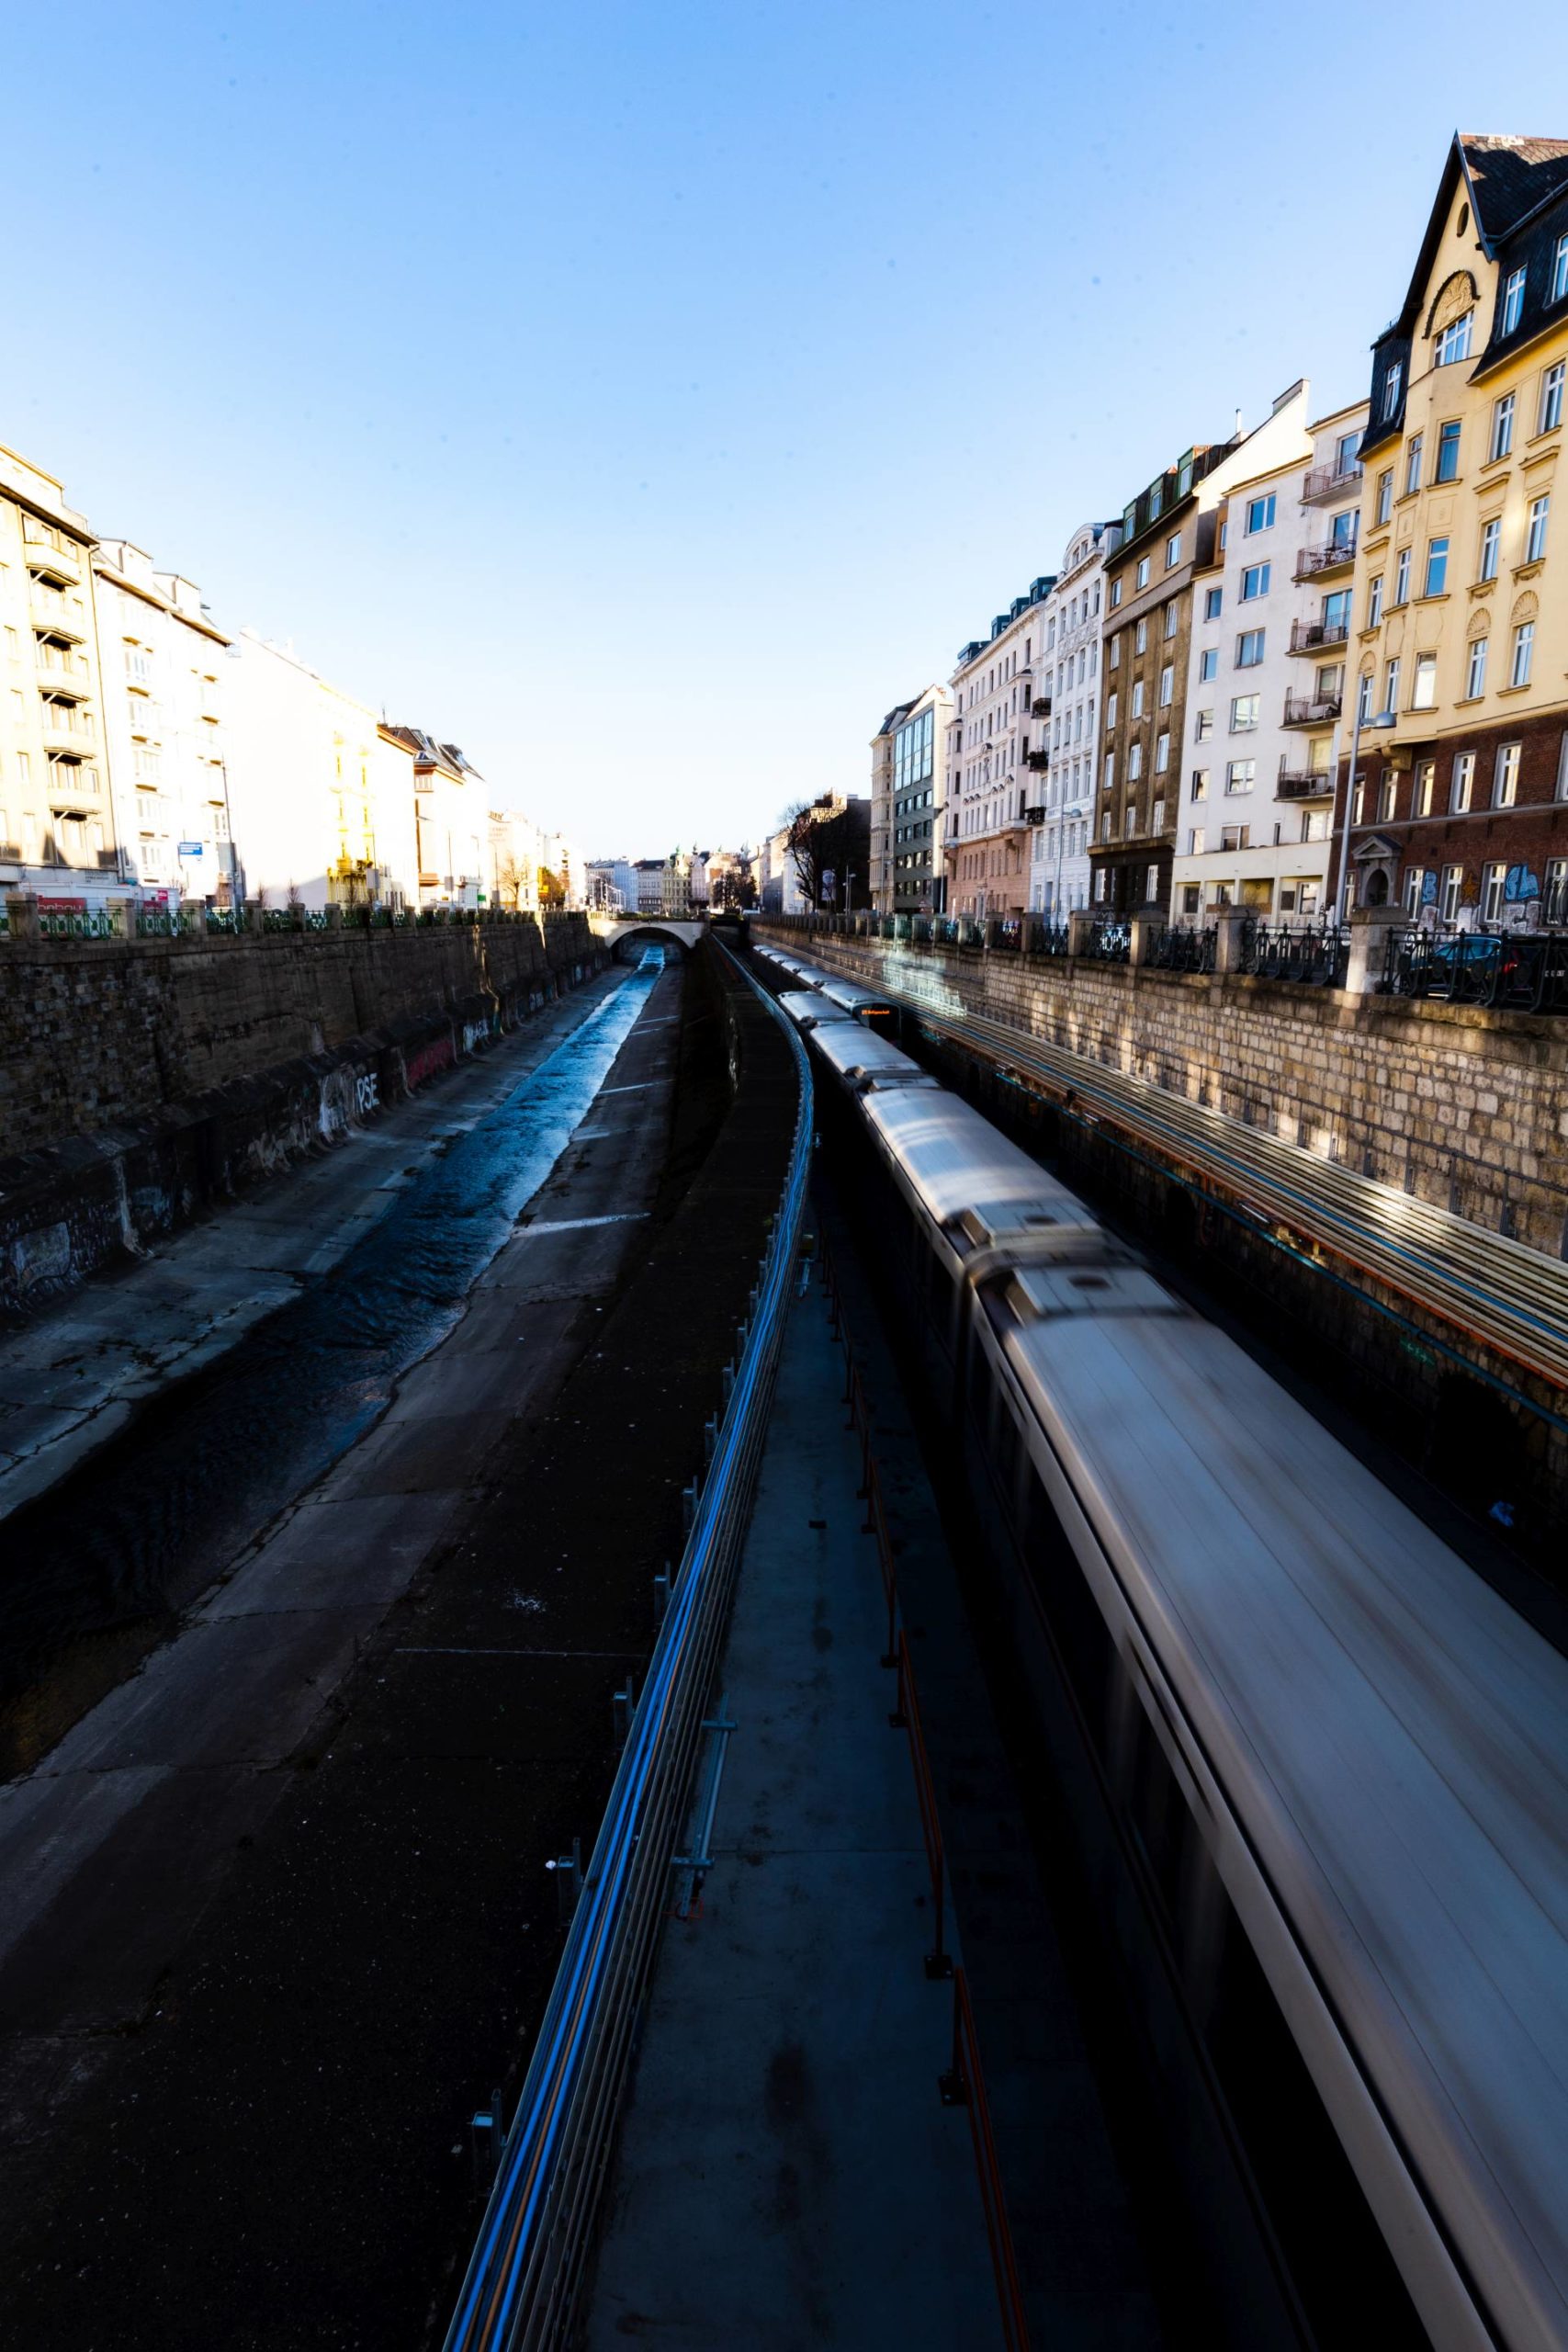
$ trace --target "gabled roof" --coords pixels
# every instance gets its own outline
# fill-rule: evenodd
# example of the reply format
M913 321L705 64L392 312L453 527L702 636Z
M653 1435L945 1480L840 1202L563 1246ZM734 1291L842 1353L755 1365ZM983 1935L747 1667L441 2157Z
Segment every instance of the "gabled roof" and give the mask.
M1394 324L1407 334L1417 313L1448 217L1457 179L1463 178L1477 234L1489 257L1535 212L1568 188L1568 140L1456 132L1452 138L1404 301Z

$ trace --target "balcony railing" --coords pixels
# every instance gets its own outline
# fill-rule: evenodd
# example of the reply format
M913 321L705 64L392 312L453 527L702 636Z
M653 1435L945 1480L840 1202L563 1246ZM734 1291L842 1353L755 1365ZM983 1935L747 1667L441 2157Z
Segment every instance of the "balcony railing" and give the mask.
M1337 616L1326 616L1315 621L1298 620L1292 623L1288 650L1292 654L1315 654L1330 649L1344 646L1348 638L1348 614Z
M1287 727L1312 727L1330 724L1340 717L1342 703L1341 695L1307 695L1288 693L1285 698L1282 723Z
M1328 770L1292 764L1290 753L1281 754L1276 786L1277 797L1291 799L1307 799L1331 797L1335 788L1334 775Z
M1031 715L1036 717L1046 717L1050 715L1053 707L1053 695L1049 691L1034 695L1031 704Z
M1303 491L1303 503L1348 492L1363 480L1363 468L1358 459L1347 465L1335 464L1312 469L1306 476Z
M1298 581L1348 567L1354 562L1357 543L1353 537L1348 540L1333 540L1314 547L1303 548L1298 552L1293 577Z
M1050 752L1047 746L1039 746L1031 749L1025 755L1026 764L1031 770L1043 771L1048 768L1050 762Z
M1030 806L1025 808L1024 816L1026 824L1032 827L1043 826L1046 817L1046 808L1043 806Z

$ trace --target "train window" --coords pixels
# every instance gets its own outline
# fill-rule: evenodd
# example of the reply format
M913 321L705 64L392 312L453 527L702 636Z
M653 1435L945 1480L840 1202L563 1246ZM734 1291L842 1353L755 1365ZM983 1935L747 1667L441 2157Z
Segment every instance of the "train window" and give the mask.
M938 1334L945 1341L949 1340L953 1303L953 1282L935 1250L928 1251L927 1261L928 1270L927 1280L928 1307L931 1319Z
M976 1428L988 1444L990 1413L994 1389L990 1367L982 1343L978 1328L972 1325L969 1346L967 1385L971 1413Z
M1025 1483L1024 1549L1029 1569L1042 1601L1066 1674L1096 1751L1103 1748L1107 1704L1114 1659L1114 1644L1089 1584L1031 1462Z
M1005 1511L1010 1520L1016 1513L1016 1494L1021 1437L1006 1389L998 1385L997 1398L995 1456L1001 1496Z
M1371 2344L1387 2352L1416 2352L1430 2342L1254 1951L1234 1912L1228 1914L1217 1997L1207 2037L1212 2057L1315 2341L1323 2345Z

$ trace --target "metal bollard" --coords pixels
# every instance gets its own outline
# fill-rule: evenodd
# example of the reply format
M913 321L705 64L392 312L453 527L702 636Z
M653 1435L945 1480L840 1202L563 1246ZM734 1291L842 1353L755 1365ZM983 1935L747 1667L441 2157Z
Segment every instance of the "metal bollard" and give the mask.
M563 1925L569 1923L574 1913L581 1884L581 1839L574 1837L570 1852L547 1861L545 1866L547 1871L555 1872L560 1919Z

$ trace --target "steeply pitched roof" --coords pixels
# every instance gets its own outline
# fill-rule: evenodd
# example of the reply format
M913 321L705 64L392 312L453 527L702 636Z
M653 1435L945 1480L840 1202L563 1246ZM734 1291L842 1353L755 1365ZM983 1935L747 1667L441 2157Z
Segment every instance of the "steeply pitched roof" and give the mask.
M1479 229L1488 243L1495 247L1540 208L1568 188L1568 140L1467 133L1457 134L1471 180Z

